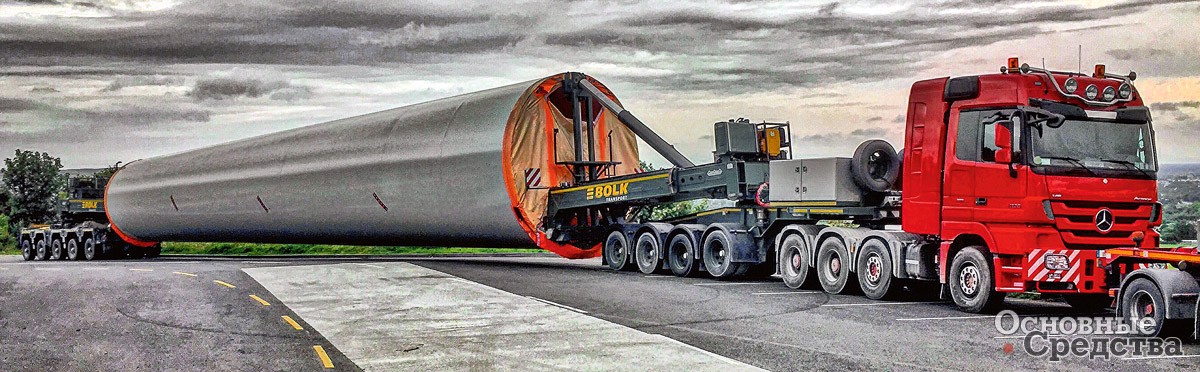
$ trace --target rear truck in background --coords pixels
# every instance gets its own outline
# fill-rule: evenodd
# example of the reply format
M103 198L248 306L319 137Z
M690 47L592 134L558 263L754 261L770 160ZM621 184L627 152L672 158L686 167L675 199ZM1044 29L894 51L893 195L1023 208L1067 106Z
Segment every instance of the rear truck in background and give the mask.
M110 227L104 208L104 194L109 178L102 177L70 175L68 179L66 195L56 205L56 222L46 225L34 225L21 230L17 241L24 261L39 260L91 260L107 258L129 258L156 257L161 253L160 245L141 247L127 243Z
M743 120L715 123L714 162L696 166L620 106L583 80L569 86L574 100L575 149L595 148L596 139L586 114L595 101L612 111L644 141L673 164L672 168L631 175L606 177L610 163L577 157L557 163L573 170L575 182L551 187L546 216L539 227L551 241L584 247L602 244L604 262L613 269L692 276L704 271L714 278L779 275L790 288L819 287L830 294L860 292L875 300L927 294L949 297L963 311L977 313L997 310L1008 293L1027 292L1062 295L1071 306L1088 312L1111 306L1117 294L1122 315L1146 316L1144 301L1152 301L1150 316L1191 321L1196 317L1196 270L1126 269L1125 262L1156 260L1118 252L1162 252L1154 227L1162 223L1156 183L1157 162L1150 113L1132 84L1137 75L1109 75L1100 64L1093 75L1032 68L1013 59L997 74L925 80L912 85L905 124L905 149L897 153L889 143L877 139L861 144L850 158L792 159L791 129L788 123L753 123ZM638 209L697 199L725 200L728 206L668 221L639 221L634 218ZM1196 251L1176 250L1173 257L1156 262L1196 261Z

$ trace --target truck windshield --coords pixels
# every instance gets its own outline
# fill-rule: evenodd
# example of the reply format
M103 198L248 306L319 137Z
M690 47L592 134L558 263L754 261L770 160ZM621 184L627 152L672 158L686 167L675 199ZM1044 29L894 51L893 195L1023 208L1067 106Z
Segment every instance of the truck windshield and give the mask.
M1032 160L1034 166L1042 166L1084 168L1089 171L1101 170L1110 171L1126 171L1149 176L1149 172L1157 171L1150 123L1134 123L1107 121L1066 119L1061 126L1055 128L1045 125L1036 125L1031 128Z

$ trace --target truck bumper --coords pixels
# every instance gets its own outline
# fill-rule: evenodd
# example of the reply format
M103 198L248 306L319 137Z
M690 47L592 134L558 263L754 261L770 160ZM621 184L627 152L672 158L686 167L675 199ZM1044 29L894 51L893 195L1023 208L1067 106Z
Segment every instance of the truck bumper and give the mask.
M1105 272L1100 266L1096 250L1048 249L1035 249L1024 256L998 262L997 289L1002 292L1017 292L1034 291L1042 293L1095 294L1107 293L1105 282Z

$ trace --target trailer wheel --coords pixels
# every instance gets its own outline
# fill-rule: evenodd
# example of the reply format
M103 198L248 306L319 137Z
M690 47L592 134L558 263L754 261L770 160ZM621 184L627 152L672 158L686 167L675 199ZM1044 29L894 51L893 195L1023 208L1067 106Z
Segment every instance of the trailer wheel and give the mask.
M898 282L893 275L893 262L884 245L878 240L872 239L864 243L861 247L857 267L857 273L860 288L868 299L880 300L893 298L902 286Z
M994 288L993 270L991 269L990 260L981 247L977 246L969 246L957 253L952 261L948 279L952 298L961 311L972 313L980 313L993 311L1003 304L1004 294L997 292Z
M58 239L54 239L51 244L51 260L63 260L65 257L65 253L63 245L62 240Z
M80 254L79 245L77 239L72 238L67 241L66 248L67 260L78 260L82 258L82 255Z
M32 261L35 257L34 250L32 245L28 239L22 239L20 245L22 254L22 258L26 261Z
M840 294L854 287L850 283L852 279L850 268L852 264L847 248L838 237L824 239L819 248L815 268L817 272L817 278L825 292L832 294Z
M49 260L49 250L45 242L45 238L39 239L35 242L35 251L36 253L34 259L37 260Z
M796 289L806 286L811 286L815 281L815 271L810 269L810 251L803 237L797 234L793 234L784 239L781 244L780 253L777 259L779 273L784 282L789 288Z
M680 277L688 277L693 276L698 272L697 268L698 264L695 255L696 250L695 243L689 234L677 234L670 239L668 246L667 253L668 263L673 274Z
M622 271L628 269L629 257L629 242L623 231L613 231L606 239L603 249L604 255L609 267L616 271Z
M740 263L733 262L733 248L731 240L725 231L721 230L712 230L704 240L702 247L704 264L709 274L715 278L729 278L745 272Z
M660 245L657 233L650 231L645 231L637 236L634 252L634 259L638 267L639 271L645 274L652 274L659 271L662 266L662 261Z
M146 250L146 258L156 258L160 256L161 254L161 244L156 244Z
M97 247L92 239L88 237L83 243L83 258L88 261L95 260L99 256L97 251Z
M1136 332L1143 331L1137 326L1139 318L1153 318L1153 327L1142 335L1153 337L1169 337L1183 334L1185 327L1179 326L1188 320L1174 320L1166 319L1166 300L1158 286L1149 279L1142 277L1130 281L1121 292L1121 313L1134 327Z
M1071 295L1064 295L1064 300L1074 309L1084 312L1097 313L1110 307L1113 301L1111 297L1106 294L1081 294Z

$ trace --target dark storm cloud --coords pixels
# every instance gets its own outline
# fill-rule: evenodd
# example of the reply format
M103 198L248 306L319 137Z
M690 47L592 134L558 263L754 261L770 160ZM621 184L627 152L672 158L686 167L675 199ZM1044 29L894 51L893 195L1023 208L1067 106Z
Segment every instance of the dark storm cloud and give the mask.
M42 105L32 100L13 98L4 98L0 97L0 113L9 112L18 112L38 109L42 107Z
M213 1L185 2L173 8L153 13L114 12L109 27L90 27L85 24L18 23L5 25L9 31L0 34L0 59L11 64L92 63L96 60L146 62L317 65L437 64L484 53L500 53L513 60L550 58L569 64L589 62L629 65L632 54L641 52L667 56L665 61L631 63L669 72L637 79L640 84L682 90L727 90L737 92L902 76L925 65L920 54L986 45L1053 32L1049 27L1071 22L1103 20L1146 10L1152 2L1138 1L1094 8L1064 5L1023 8L970 1L938 3L939 13L921 4L891 15L863 16L843 11L844 5L834 2L780 17L720 9L735 4L717 4L707 7L619 2L603 9L582 3L532 2L512 4L404 3L354 1L340 2L306 1L281 4L262 4L255 1ZM545 12L548 6L562 11Z
M1113 49L1105 52L1107 55L1119 60L1126 61L1138 58L1143 58L1147 57L1154 58L1169 56L1173 56L1175 54L1168 50L1156 48L1132 48L1130 49Z
M218 100L231 99L241 97L257 98L269 94L271 99L290 101L311 96L311 90L306 87L297 87L285 81L265 81L257 79L211 78L207 78L197 81L194 87L186 95L200 101L211 99Z
M1175 102L1157 102L1149 104L1151 109L1157 111L1171 112L1178 111L1182 108L1200 108L1200 101L1179 101Z
M155 86L182 85L185 81L184 77L153 75L148 75L144 76L121 76L112 81L109 85L104 88L103 91L117 91L127 87L142 86Z
M824 143L835 143L855 141L860 141L870 139L874 139L887 136L891 130L887 128L877 127L863 128L857 129L847 132L835 132L806 135L800 138L801 142Z

